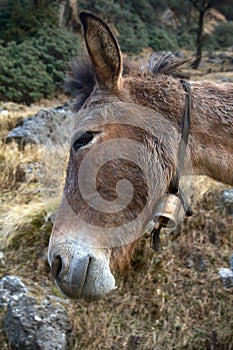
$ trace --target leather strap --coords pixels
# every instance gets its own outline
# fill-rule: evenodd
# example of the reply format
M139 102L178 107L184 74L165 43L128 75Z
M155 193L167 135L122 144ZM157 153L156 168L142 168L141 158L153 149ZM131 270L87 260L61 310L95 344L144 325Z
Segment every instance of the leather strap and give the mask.
M183 88L186 92L185 103L185 107L182 122L182 126L181 139L178 148L178 162L176 174L175 178L172 179L169 188L169 193L173 194L178 196L185 212L186 216L191 216L193 213L191 208L185 195L179 187L180 176L183 168L184 164L190 129L190 122L191 100L191 87L189 83L184 80L179 80L182 84ZM159 220L154 227L151 232L151 247L157 252L160 248L160 232L163 226Z

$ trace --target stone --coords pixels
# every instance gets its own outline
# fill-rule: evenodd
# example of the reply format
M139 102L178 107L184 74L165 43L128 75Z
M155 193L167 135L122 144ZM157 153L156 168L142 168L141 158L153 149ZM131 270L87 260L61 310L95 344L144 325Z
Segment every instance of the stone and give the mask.
M9 116L9 112L5 109L4 110L1 106L0 109L0 116L4 117L8 117Z
M165 12L161 15L160 20L161 22L172 29L175 30L180 26L180 22L174 11L173 11L169 8L164 11Z
M233 287L233 271L231 269L227 268L220 268L218 274L219 272L220 279L221 277L222 284L225 289L228 289Z
M206 262L203 256L200 252L193 252L188 256L186 261L185 262L185 266L188 268L195 268L198 272L202 272L205 271L206 267Z
M5 265L5 256L3 252L3 251L0 250L0 267Z
M230 258L230 262L229 260L230 264L230 268L233 273L233 253Z
M23 350L63 350L68 349L69 341L68 336L71 331L71 327L69 321L65 308L59 304L54 304L45 299L41 303L37 303L36 299L26 294L19 296L18 300L11 299L10 301L5 319L5 331L9 342L12 349Z
M27 288L17 276L4 276L0 282L0 307L8 304L9 301L14 297L14 298L22 293L28 293L28 289Z
M224 83L233 83L233 79L231 78L226 77L222 77L221 79L220 77L220 81Z
M4 328L8 342L12 350L64 350L69 349L70 340L72 328L65 308L58 302L48 297L38 300L33 296L30 293L27 288L17 276L5 276L0 282L0 306L6 306L6 313L4 321Z
M46 144L49 138L51 138L56 130L61 125L68 119L73 119L68 117L72 115L69 104L54 108L42 109L36 114L27 118L23 119L15 128L10 131L6 138L7 143L14 141L23 147L27 144Z
M225 208L228 214L233 215L233 188L229 188L231 189L225 189L222 193L222 197L223 205Z
M224 52L222 53L221 53L217 56L221 59L227 60L225 59L230 60L232 59L232 55L229 53Z
M204 194L202 202L203 206L206 210L213 210L220 211L228 215L233 215L233 188L223 188L226 186L224 185L219 184L218 188L211 188Z
M213 59L209 58L207 61L210 63L215 64L223 64L224 62L224 60L220 58L211 58Z

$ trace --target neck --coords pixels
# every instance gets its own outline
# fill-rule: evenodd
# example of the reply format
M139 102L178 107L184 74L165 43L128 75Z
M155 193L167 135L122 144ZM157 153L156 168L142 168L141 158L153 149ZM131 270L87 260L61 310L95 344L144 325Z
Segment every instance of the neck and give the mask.
M233 84L217 84L203 81L201 82L193 82L191 85L191 120L189 144L193 169L196 174L203 175L207 175L218 181L233 185L233 106L232 102L233 88ZM156 81L151 82L145 81L131 82L130 87L131 93L136 101L149 107L159 112L174 125L180 133L181 129L182 118L185 106L185 92L179 80L166 76L158 76Z
M207 175L218 181L233 185L233 106L232 102L233 86L230 84L224 84L220 85L207 82L195 82L191 88L192 93L191 130L190 135L191 135L189 144L191 152L191 157L194 170L197 174Z

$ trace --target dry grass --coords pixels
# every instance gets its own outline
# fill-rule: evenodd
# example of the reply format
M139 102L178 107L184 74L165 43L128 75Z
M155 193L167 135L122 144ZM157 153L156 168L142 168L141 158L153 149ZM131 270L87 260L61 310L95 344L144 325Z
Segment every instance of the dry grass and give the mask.
M174 234L163 234L162 239L163 249L157 254L150 249L148 238L143 237L128 269L124 274L117 272L118 289L103 300L90 304L82 302L71 302L67 307L73 326L73 342L70 350L110 350L126 349L151 350L233 350L233 295L232 290L223 289L218 274L219 267L228 267L229 256L233 253L233 218L219 207L222 190L227 186L215 182L205 177L197 177L194 182L195 200L193 204L194 215L180 225ZM40 150L34 146L20 150L13 144L6 146L2 140L0 147L0 188L1 192L0 229L0 251L4 247L4 259L0 264L0 278L7 274L18 274L33 292L41 296L52 293L61 296L53 282L46 261L47 248L51 226L38 191L39 187L37 175L38 163L40 159ZM35 112L22 105L19 109L13 104L7 106L9 113L8 119L0 122L3 137L19 118ZM1 349L10 350L5 338L4 332L0 330L0 339ZM0 324L4 313L0 312Z
M139 249L128 271L122 276L118 276L119 286L118 290L103 301L88 305L81 303L73 303L70 311L74 326L75 334L73 349L138 349L142 350L157 349L163 350L170 349L184 350L224 349L229 350L233 349L233 323L232 319L233 301L232 290L224 290L218 276L218 269L223 266L228 267L230 256L233 252L233 218L217 210L215 200L211 201L211 196L216 190L220 191L226 187L206 178L199 178L203 188L205 181L207 190L201 200L197 200L193 210L198 210L190 220L180 225L176 232L175 237L163 235L163 250L157 254L152 252L145 237L141 242L143 249ZM196 181L196 191L199 187L200 182ZM209 210L204 209L208 204ZM204 261L205 266L200 265Z
M209 53L208 52L204 52L202 61L198 69L194 70L189 70L191 69L185 70L185 71L190 74L190 79L193 80L207 80L216 82L221 83L223 77L228 79L233 80L233 73L232 64L230 60L224 60L223 64L209 63L208 61L209 57ZM227 55L232 57L232 53L228 52L227 51ZM215 52L216 55L221 53L219 52ZM189 52L186 52L187 56L189 56Z

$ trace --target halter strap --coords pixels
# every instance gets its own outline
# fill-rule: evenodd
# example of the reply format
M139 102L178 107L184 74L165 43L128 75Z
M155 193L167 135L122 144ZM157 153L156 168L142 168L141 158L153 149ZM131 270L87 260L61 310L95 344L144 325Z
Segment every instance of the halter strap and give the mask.
M178 148L178 162L176 174L175 178L172 179L169 188L169 193L176 195L180 200L184 210L186 216L191 216L193 213L191 208L185 195L181 189L180 190L179 183L181 174L184 164L189 135L190 129L190 122L191 100L191 88L190 83L184 80L180 80L184 89L186 93L185 102L185 107L182 120L182 129L180 142ZM163 226L160 218L151 232L151 246L153 250L158 251L160 247L160 232Z

